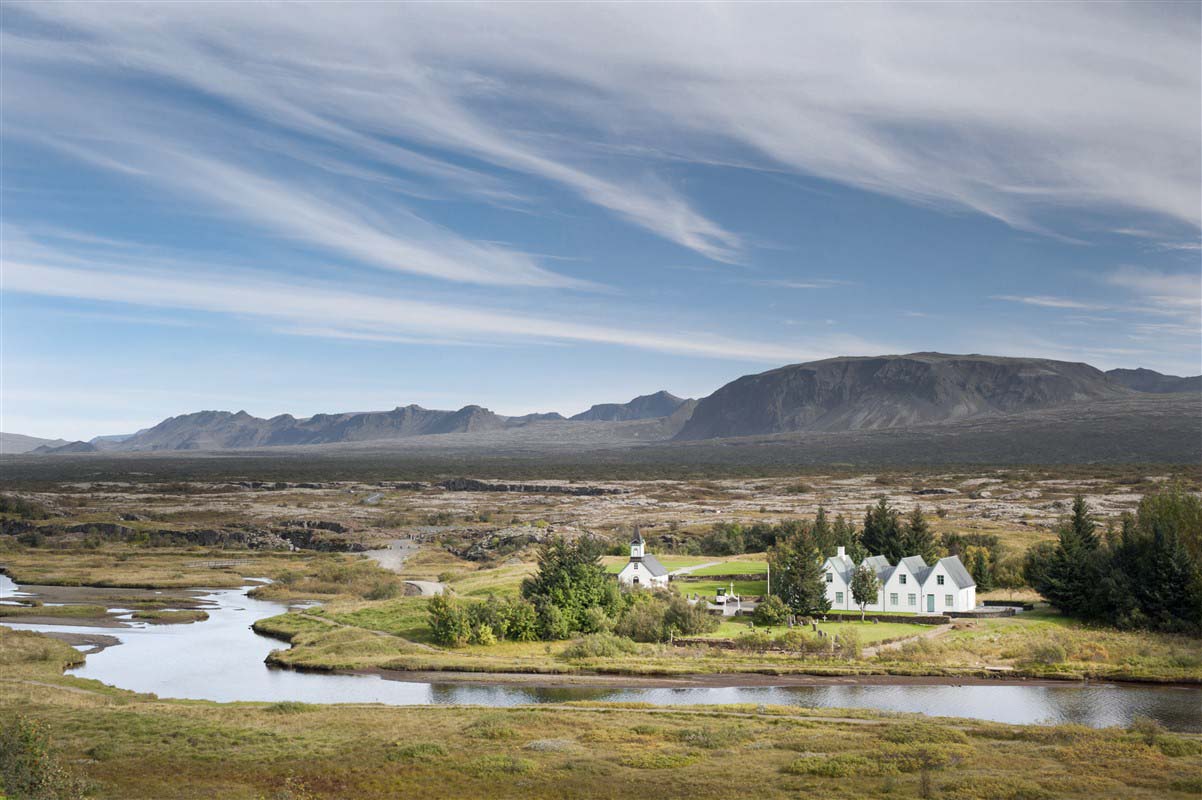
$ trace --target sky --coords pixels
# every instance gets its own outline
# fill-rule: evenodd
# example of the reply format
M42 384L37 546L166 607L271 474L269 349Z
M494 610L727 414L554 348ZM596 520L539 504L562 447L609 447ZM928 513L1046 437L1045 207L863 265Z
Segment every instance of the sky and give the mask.
M931 351L1041 357L1184 374L1202 373L1202 85L1202 5L1178 4L511 4L5 3L0 8L0 300L0 430L71 440L134 431L176 414L212 408L265 416L477 403L504 414L578 410L663 389L697 398L742 375L825 357Z

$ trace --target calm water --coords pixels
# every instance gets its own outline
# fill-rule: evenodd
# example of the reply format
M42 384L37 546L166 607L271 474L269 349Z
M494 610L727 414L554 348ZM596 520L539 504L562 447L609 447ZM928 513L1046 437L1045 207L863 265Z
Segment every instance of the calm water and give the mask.
M284 644L253 633L251 622L286 610L281 604L250 599L242 589L211 592L205 597L215 602L208 621L195 624L104 628L11 624L16 629L110 634L123 643L87 657L86 664L72 673L138 692L153 692L161 697L234 701L372 702L395 705L438 704L473 704L499 706L579 700L639 701L660 704L758 703L820 707L864 708L984 719L1010 723L1044 723L1075 722L1097 727L1127 724L1137 716L1150 716L1172 730L1202 732L1202 689L1105 685L901 686L895 685L687 688L541 688L500 685L397 681L372 676L301 673L265 667L265 655ZM0 600L12 598L17 589L7 577L0 575Z

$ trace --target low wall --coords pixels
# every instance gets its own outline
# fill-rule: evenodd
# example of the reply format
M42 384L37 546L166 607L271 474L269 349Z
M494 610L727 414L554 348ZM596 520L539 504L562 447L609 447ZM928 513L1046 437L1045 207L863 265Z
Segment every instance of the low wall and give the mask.
M941 625L950 623L950 615L905 615L901 614L868 612L863 616L866 621L893 622L927 625ZM859 621L861 616L859 612L845 611L830 611L825 616L825 621L830 622L853 621ZM823 621L821 614L818 621Z

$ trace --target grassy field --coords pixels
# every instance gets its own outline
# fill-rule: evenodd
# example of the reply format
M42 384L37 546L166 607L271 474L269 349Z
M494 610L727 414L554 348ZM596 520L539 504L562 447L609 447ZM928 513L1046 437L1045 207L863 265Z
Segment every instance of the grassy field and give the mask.
M944 798L951 800L1087 798L1188 798L1202 792L1202 738L1147 730L1092 730L1077 726L1022 726L846 711L764 706L655 707L588 703L495 709L439 706L407 708L362 705L322 706L291 702L226 704L158 700L60 674L64 665L82 658L73 648L42 636L0 629L0 725L9 725L16 714L37 722L48 734L53 762L87 782L91 797L130 800L326 800L368 800L398 797L485 798L612 798L642 796L688 800L703 797L795 798L801 796Z
M759 574L766 574L768 569L767 561L760 559L735 558L722 561L721 563L703 567L691 572L690 575L703 576L748 575Z
M713 597L719 588L725 589L729 592L732 586L732 581L720 579L696 581L687 580L678 580L673 582L673 586L683 594L690 595L696 593L704 597ZM763 580L756 581L736 580L733 583L733 590L736 595L749 598L761 596L767 594L767 582Z

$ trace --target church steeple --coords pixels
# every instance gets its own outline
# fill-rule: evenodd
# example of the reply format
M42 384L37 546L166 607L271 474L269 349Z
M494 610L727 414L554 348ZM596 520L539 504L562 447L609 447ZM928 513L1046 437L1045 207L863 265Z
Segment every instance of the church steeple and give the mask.
M641 534L640 529L636 526L634 530L630 544L630 557L632 561L643 559L646 544Z

